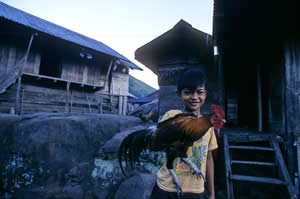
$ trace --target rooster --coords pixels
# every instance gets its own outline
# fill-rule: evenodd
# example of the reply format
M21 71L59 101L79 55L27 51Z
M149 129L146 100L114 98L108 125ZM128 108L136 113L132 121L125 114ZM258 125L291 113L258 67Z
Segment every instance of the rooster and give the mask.
M199 168L187 157L187 149L196 141L205 135L209 128L213 127L216 129L220 129L225 121L225 116L224 112L220 106L213 104L211 107L211 113L204 115L199 118L195 115L191 113L180 113L173 117L161 122L156 126L152 126L148 128L131 133L121 143L119 151L119 159L120 167L124 175L126 175L122 165L123 157L127 166L129 161L132 167L132 162L139 162L139 157L142 152L148 149L155 152L165 152L167 160L167 167L169 170L177 187L177 193L182 195L182 189L173 169L173 162L176 157L180 157L183 161L191 167L193 174L197 175L197 178L202 177L205 182L205 179Z

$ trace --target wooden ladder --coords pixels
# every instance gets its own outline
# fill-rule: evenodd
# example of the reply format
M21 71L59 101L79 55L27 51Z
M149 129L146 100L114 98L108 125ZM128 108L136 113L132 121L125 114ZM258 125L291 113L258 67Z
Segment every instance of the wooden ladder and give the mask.
M228 135L224 134L224 150L225 160L226 178L228 199L235 199L233 184L234 181L244 181L261 183L274 184L282 185L287 187L288 192L291 199L296 199L298 198L295 187L292 182L285 164L281 153L280 148L276 139L273 135L266 136L263 141L269 142L271 147L259 146L252 146L236 145L239 143L235 140L235 145L229 145ZM259 177L255 176L242 175L232 174L232 164L256 165L261 165L274 167L276 166L282 178ZM275 158L275 162L248 161L242 160L233 160L231 156L232 150L247 150L266 151L270 151L274 152ZM248 139L247 142L251 142L251 139Z

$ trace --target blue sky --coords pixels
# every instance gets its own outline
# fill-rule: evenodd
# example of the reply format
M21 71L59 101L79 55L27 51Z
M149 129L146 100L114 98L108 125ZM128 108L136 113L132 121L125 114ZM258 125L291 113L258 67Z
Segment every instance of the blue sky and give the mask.
M212 33L212 22L213 0L119 0L32 0L2 0L2 2L44 19L95 39L104 43L123 55L144 69L144 71L131 71L130 74L152 86L158 89L157 81L157 77L149 70L140 63L134 59L134 53L136 49L147 43L170 29L182 18L193 26L193 27L210 34Z

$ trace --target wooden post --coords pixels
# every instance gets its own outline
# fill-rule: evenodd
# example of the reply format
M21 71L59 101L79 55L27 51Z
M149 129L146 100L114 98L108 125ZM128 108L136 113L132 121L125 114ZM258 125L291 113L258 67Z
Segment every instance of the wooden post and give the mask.
M111 108L111 112L114 113L114 109L113 100L113 81L111 81L111 85L110 94L110 100Z
M123 115L126 116L127 110L127 96L123 96Z
M20 106L20 97L21 81L21 77L23 73L24 66L26 65L28 57L31 47L32 42L35 35L36 37L37 33L33 33L31 36L29 43L24 59L24 61L19 72L18 83L16 93L15 111L16 114L20 114L19 106Z
M225 101L224 97L225 99L224 88L224 75L222 59L222 54L218 54L220 55L215 55L217 56L218 72L218 101L219 105L223 107L224 111L225 109Z
M297 158L298 172L297 170L298 174L298 187L296 183L295 185L296 191L299 195L299 190L300 174L300 138L298 134L296 138L297 150Z
M65 112L69 112L69 100L70 86L70 82L67 82L66 91L66 101L65 108Z
M18 114L19 114L19 100L20 96L21 82L22 76L19 76L18 79L18 83L16 93L15 109L15 113Z
M24 93L25 89L22 89L21 103L20 106L20 116L22 113L23 103L24 97Z
M100 97L99 102L100 100L99 105L99 113L102 114L103 112L103 99L101 94Z
M284 179L287 184L287 188L291 199L295 199L298 198L296 194L295 194L296 192L295 187L294 187L290 177L290 175L285 165L284 159L283 159L280 148L275 137L273 136L272 135L270 144L274 147L275 151L275 157L278 161L278 167L282 173L281 173Z
M27 50L25 56L21 71L21 75L22 75L24 67L27 62L28 57L31 47L34 36L37 36L37 33L33 33L31 36Z
M89 112L92 113L91 106L90 102L88 98L87 93L85 93L85 94L87 101L89 109Z
M112 65L113 67L114 60L111 60L110 65L109 65L105 80L103 87L104 91L105 90L106 84L109 78L109 75L111 71Z
M122 115L122 111L123 113L122 108L123 110L122 106L123 102L122 104L123 99L122 101L122 97L120 94L118 97L118 114L121 115Z
M261 68L259 64L257 64L257 80L258 102L258 131L261 132L262 130L262 101L261 84Z
M230 155L229 146L228 138L226 134L224 134L223 139L224 145L224 149L225 165L226 175L227 193L227 198L230 199L234 199L234 195L233 184L231 178L231 173L232 175L231 168L231 159Z
M73 96L72 93L72 89L70 92L70 112L72 112L72 105L73 99L72 101Z

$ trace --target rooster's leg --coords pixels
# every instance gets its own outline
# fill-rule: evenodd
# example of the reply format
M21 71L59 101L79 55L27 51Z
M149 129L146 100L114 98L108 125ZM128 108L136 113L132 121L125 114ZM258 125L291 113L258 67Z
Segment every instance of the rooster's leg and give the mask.
M170 172L173 178L175 185L176 183L178 197L179 199L183 198L183 194L181 185L175 174L175 173L173 169L169 169Z
M206 181L206 180L203 174L199 168L188 158L182 158L183 161L190 166L193 171L191 172L196 175L197 175L197 179L198 178L202 177L205 183Z

